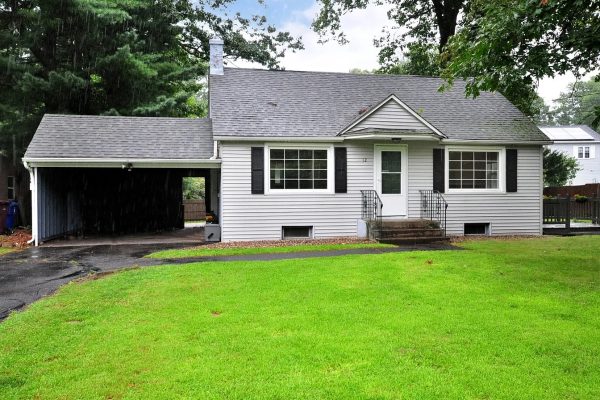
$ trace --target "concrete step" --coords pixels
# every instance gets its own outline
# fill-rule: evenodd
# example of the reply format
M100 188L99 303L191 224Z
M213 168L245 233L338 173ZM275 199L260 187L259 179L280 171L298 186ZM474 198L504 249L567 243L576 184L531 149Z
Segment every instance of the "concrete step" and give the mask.
M436 228L409 228L405 229L383 229L379 231L379 237L381 238L420 237L430 237L443 236L443 230Z
M434 243L438 244L445 243L449 243L450 240L449 237L441 236L437 236L433 237L411 237L393 238L379 239L378 242L387 244L402 245L408 245L429 244Z
M382 229L427 229L438 228L440 227L437 221L421 219L388 219L382 218Z

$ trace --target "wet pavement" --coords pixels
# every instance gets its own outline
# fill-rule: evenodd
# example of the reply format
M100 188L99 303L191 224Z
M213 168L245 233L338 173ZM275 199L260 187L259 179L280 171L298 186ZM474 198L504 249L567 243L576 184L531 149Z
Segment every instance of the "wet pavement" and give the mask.
M34 247L0 256L0 320L6 317L10 311L20 308L42 297L52 293L60 286L72 280L86 275L92 272L109 272L127 267L157 265L163 261L141 258L151 252L164 249L165 245L120 245L111 246L63 247L59 248L43 247Z
M103 245L68 247L34 247L0 256L0 321L8 316L11 311L19 309L51 293L71 280L83 277L90 273L105 273L127 268L171 264L181 264L195 262L226 261L261 261L323 257L330 257L357 254L378 254L419 250L454 250L458 248L448 244L385 248L362 248L328 251L310 251L290 253L203 257L177 259L152 259L143 257L155 251L189 246L189 244L182 244Z

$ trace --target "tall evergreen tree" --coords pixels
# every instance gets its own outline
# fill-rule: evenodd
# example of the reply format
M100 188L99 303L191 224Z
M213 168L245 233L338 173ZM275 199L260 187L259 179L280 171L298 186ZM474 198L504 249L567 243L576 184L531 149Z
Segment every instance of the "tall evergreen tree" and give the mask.
M286 50L301 48L301 43L287 33L278 31L261 16L245 17L228 13L228 6L235 0L110 0L0 0L0 122L0 135L19 135L24 146L44 113L59 113L170 116L201 116L205 114L205 104L199 98L208 59L208 39L215 34L224 38L226 55L234 59L241 58L273 67Z

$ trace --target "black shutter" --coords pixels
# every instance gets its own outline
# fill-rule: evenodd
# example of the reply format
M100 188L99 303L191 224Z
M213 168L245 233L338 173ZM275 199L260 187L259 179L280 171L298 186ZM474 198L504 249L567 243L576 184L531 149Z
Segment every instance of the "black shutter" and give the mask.
M251 147L251 194L264 194L264 147Z
M433 149L433 190L443 193L445 192L445 149Z
M506 149L506 192L517 192L517 171L518 167L517 165L518 153L516 149Z
M335 193L347 193L347 149L344 147L336 147L334 150L335 176Z

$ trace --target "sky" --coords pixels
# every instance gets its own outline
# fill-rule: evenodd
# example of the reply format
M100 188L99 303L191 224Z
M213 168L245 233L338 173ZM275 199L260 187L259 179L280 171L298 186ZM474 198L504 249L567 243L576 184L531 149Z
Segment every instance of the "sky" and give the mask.
M373 43L373 39L379 37L382 29L389 24L386 13L386 6L370 6L363 10L354 11L342 18L342 29L349 40L349 44L341 45L334 41L323 44L318 43L319 37L311 28L311 24L320 8L314 0L264 0L262 5L256 0L238 0L236 4L232 7L232 11L239 11L246 16L254 14L266 15L268 21L280 30L289 32L295 36L301 36L305 49L295 53L288 52L281 62L281 66L289 70L301 70L347 72L354 68L371 70L378 67L377 58L378 50ZM567 85L575 80L573 74L568 75L542 79L539 83L538 93L549 105L563 92L567 91ZM233 66L248 67L253 66L243 61L236 61Z

